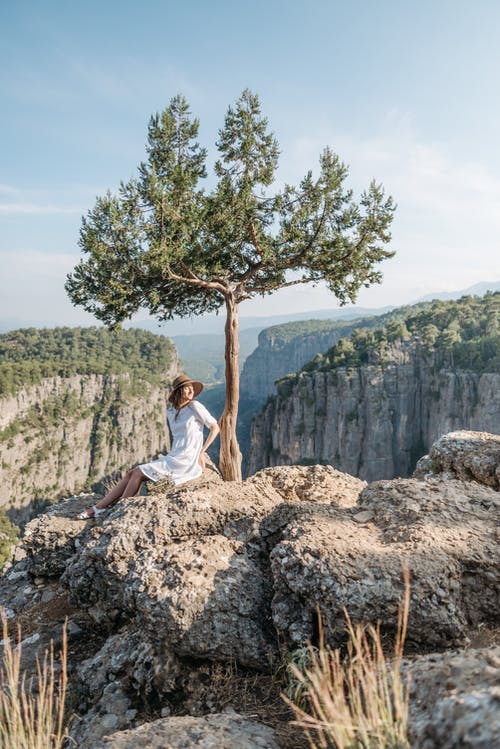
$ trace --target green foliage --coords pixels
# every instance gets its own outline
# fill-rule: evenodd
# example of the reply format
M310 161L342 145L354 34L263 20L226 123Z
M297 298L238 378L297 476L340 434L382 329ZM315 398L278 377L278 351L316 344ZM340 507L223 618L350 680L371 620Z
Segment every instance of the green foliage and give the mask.
M498 322L500 315L500 292L481 297L464 297L456 301L436 301L428 304L402 308L391 313L391 317L384 327L376 329L356 328L350 337L341 339L328 352L305 365L303 372L327 371L340 367L356 367L364 364L383 365L395 360L397 345L403 346L407 342L421 347L424 355L433 356L435 365L441 367L446 366L483 373L500 371L500 333ZM281 380L279 391L283 388Z
M295 339L304 337L310 335L317 335L323 333L330 333L334 331L338 331L340 335L349 335L355 327L362 325L370 327L376 325L377 317L356 319L348 322L335 320L315 320L315 319L286 323L269 327L262 331L259 336L260 343L263 344L267 341L272 342L273 350L280 350Z
M49 329L25 328L0 335L0 396L16 393L21 387L39 383L44 377L98 374L127 374L129 378L129 388L133 389L139 380L157 384L161 382L165 372L173 361L174 349L168 338L137 329L110 331L103 328L63 328ZM56 419L58 410L68 411L77 406L67 401L70 396L66 394L63 401L55 400L48 404L54 411L52 418ZM16 425L12 424L0 435L0 439L8 438L7 430L16 430Z
M18 528L13 524L11 522L5 513L3 509L0 509L0 571L3 567L5 562L10 558L12 545L16 542L18 535Z
M380 281L381 275L374 266L394 254L383 247L390 241L389 230L395 208L380 186L373 181L357 203L345 185L348 169L328 147L320 156L318 176L309 171L297 186L286 185L282 190L271 193L278 164L279 146L261 112L259 98L246 89L233 107L229 107L216 145L220 156L215 164L216 183L210 192L202 191L201 181L206 175L206 151L197 141L199 125L182 96L175 96L163 113L154 115L149 122L146 161L139 165L137 177L121 184L118 194L101 196L82 222L80 245L85 256L68 278L66 288L71 299L112 327L142 307L161 320L216 310L230 298L236 304L256 294L267 294L286 285L323 280L342 303L355 299L358 289Z

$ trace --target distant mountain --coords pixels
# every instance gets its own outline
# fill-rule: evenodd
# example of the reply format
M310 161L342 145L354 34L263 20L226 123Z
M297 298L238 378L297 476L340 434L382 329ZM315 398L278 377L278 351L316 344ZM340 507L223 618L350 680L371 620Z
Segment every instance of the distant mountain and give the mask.
M313 319L320 320L348 320L382 314L392 310L395 306L387 306L378 308L348 307L314 310L304 312L262 316L240 316L240 331L253 328L260 330L283 323ZM224 334L225 314L208 315L201 318L194 318L177 319L160 323L153 319L134 320L125 323L124 328L138 328L169 337L214 334ZM449 292L432 292L408 303L413 304L423 301L457 299L465 295L483 296L488 290L495 291L500 290L500 281L485 281L461 290ZM0 318L0 333L28 327L49 328L65 325L69 327L80 327L82 323L68 324L64 321L23 319L19 318Z
M172 340L177 350L184 369L189 375L206 383L212 383L221 382L224 378L224 368L225 336L222 332L217 334L197 334L172 336ZM246 328L240 331L239 339L240 347L240 367L242 367L246 358L257 346L260 327L256 328Z
M54 328L62 325L66 323L51 321L45 321L15 318L2 318L0 321L0 334L14 330L17 330L25 328Z
M382 314L391 310L392 306L380 308L346 307L264 316L240 316L240 331L255 329L259 331L272 326L290 322L313 319L347 320ZM224 334L225 315L219 315L210 315L200 318L177 319L173 321L168 321L160 324L156 321L150 319L127 322L124 327L141 328L158 334L162 334L172 338L177 338L181 336L200 335Z
M463 296L482 296L489 291L495 292L500 290L500 281L494 282L481 282L462 290L447 292L443 291L430 293L419 298L416 302L439 300L452 300L461 298Z

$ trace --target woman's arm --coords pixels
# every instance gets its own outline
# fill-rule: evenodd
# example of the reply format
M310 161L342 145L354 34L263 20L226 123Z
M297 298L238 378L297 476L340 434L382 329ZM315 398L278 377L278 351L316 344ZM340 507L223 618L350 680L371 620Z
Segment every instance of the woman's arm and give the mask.
M204 443L198 459L198 462L201 466L204 471L205 467L206 450L212 443L220 432L220 430L218 425L216 421L215 423L211 424L209 428L209 433Z

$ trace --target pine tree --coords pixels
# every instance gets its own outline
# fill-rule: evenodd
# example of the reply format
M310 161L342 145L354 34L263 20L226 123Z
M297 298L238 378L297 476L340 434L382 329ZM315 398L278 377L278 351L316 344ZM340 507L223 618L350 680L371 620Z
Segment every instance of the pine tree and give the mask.
M344 184L349 170L328 147L322 152L318 177L309 171L299 184L273 192L280 149L263 116L257 96L246 89L234 106L229 108L217 142L219 157L215 165L216 187L205 193L199 184L206 175L206 151L197 142L198 126L183 96L176 96L165 111L150 118L146 161L140 164L137 178L121 184L118 195L105 194L83 220L79 243L85 256L68 277L66 289L74 305L81 305L109 326L117 325L143 307L160 320L204 314L226 306L225 351L226 402L221 419L220 471L226 480L241 480L241 456L236 436L239 389L238 311L241 301L296 284L324 281L341 303L355 300L359 288L382 280L376 264L394 254L384 247L390 240L389 230L395 207L380 185L372 182L357 204Z

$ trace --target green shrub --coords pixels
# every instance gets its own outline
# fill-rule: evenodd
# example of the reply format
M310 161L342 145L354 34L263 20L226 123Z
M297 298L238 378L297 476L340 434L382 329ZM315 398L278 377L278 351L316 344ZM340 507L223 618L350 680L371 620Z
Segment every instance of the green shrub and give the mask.
M127 388L134 394L141 392L138 382L146 381L156 385L161 383L165 372L173 362L175 351L172 343L168 338L141 330L121 330L111 331L98 327L78 328L61 328L48 329L25 328L0 335L0 396L14 394L22 387L39 383L43 378L52 376L69 377L73 375L108 374L128 374L130 378ZM73 409L75 404L69 402L58 406Z

